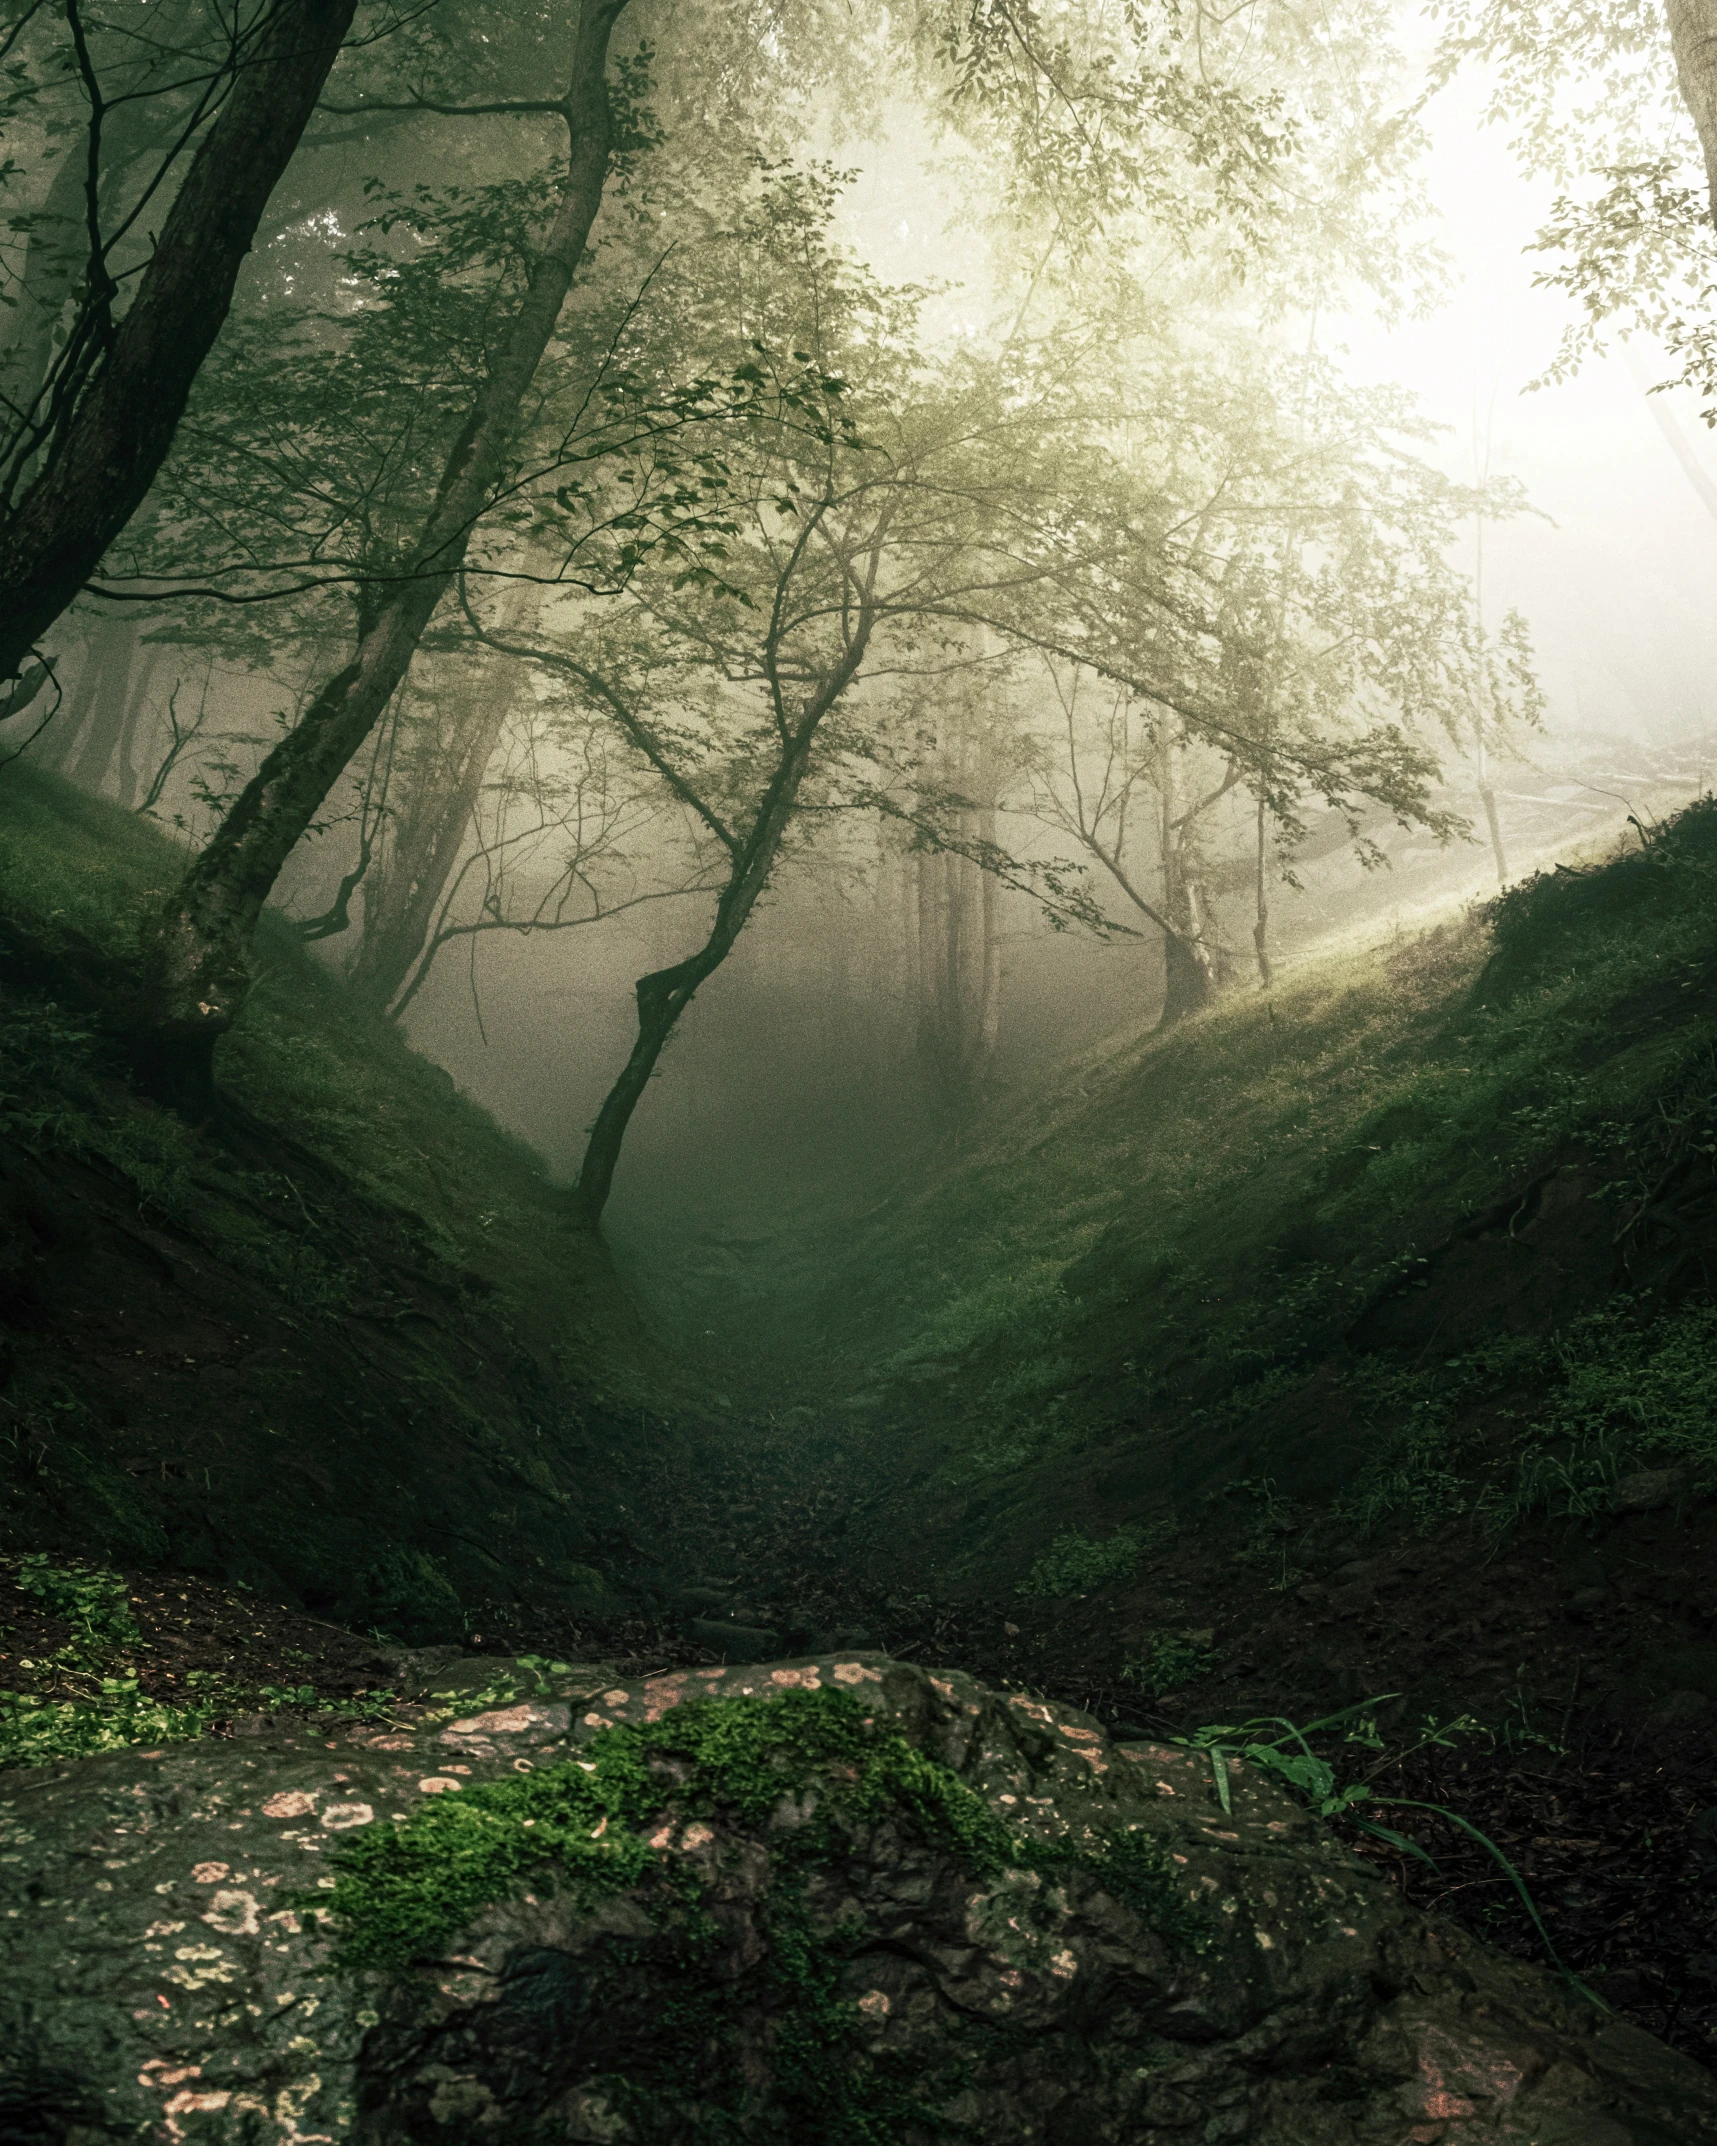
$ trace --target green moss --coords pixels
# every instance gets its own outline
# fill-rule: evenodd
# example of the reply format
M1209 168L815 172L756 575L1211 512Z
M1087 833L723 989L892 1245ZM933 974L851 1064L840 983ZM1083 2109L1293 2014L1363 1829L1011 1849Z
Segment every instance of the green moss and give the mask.
M627 1890L678 1943L649 1959L650 2003L661 2051L650 2074L607 2082L649 2139L667 2087L698 2098L700 2139L721 2146L771 2135L816 2146L893 2146L911 2126L921 2135L957 2135L937 2114L964 2076L956 2049L942 2078L905 2077L860 2045L861 2024L843 1974L866 1935L858 1926L819 1927L806 1902L809 1869L837 1855L850 1827L885 1818L906 1826L974 1879L1030 1868L1056 1880L1083 1875L1180 1943L1204 1938L1151 1837L1124 1829L1091 1843L1038 1840L1012 1829L954 1773L872 1718L850 1693L823 1691L685 1704L656 1724L600 1730L578 1760L428 1801L406 1821L347 1840L331 1856L336 1884L303 1900L332 1917L338 1966L396 1972L454 1937L483 1907L550 1885L585 1907ZM684 1855L651 1845L645 1830L664 1819L722 1818L756 1830L790 1797L802 1800L797 1822L771 1833L771 1883L758 1911L765 1957L740 1983L710 1970L720 1933L701 1905L701 1880ZM741 2005L770 2017L771 2051L767 2112L738 2057L736 2018ZM619 1984L640 1971L637 1949L617 1942L602 1952L603 1972Z
M393 1831L368 1834L344 1846L334 1859L338 1885L315 1902L335 1915L341 1960L351 1967L398 1966L464 1925L480 1908L520 1891L527 1877L545 1875L578 1898L589 1901L679 1866L681 1859L645 1845L638 1829L669 1805L690 1817L724 1814L756 1826L787 1796L820 1784L825 1817L866 1818L897 1808L952 1849L974 1874L1003 1867L1010 1839L986 1805L952 1775L896 1736L877 1734L849 1693L827 1691L682 1706L657 1725L612 1727L593 1738L587 1758L435 1800ZM846 1776L832 1793L825 1776Z

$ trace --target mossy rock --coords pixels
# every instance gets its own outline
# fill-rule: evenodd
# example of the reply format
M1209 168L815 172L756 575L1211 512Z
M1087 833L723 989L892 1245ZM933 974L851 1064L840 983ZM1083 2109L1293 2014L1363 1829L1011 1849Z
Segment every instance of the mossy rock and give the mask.
M1222 2138L1276 2146L1397 2146L1444 2138L1607 2146L1717 2146L1717 2087L1693 2064L1570 1998L1553 1980L1422 1917L1306 1810L1231 1759L1225 1811L1207 1753L1110 1742L1087 1716L873 1655L674 1674L592 1690L590 1673L568 1672L536 1698L473 1715L409 1708L393 1726L132 1752L13 1778L0 1802L9 1905L0 1923L0 2135L41 2146L168 2138L181 2146L277 2146L319 2138L391 2146L533 2146L602 2140L626 2146L925 2146L949 2138L1006 2146L1060 2139L1159 2146Z

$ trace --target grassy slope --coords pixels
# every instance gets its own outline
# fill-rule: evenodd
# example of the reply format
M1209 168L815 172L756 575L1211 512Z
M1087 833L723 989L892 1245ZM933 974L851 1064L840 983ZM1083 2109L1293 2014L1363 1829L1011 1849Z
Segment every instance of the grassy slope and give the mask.
M1717 1126L1717 808L1686 814L1650 853L1532 882L1489 920L1471 916L1414 941L1311 963L1269 998L1234 998L1164 1039L1140 1037L1087 1059L1055 1093L1005 1115L979 1150L870 1221L830 1297L854 1353L892 1347L877 1404L856 1414L898 1456L901 1418L909 1420L911 1550L980 1585L1018 1577L1059 1526L1101 1534L1213 1488L1268 1478L1282 1495L1345 1499L1361 1519L1543 1494L1570 1455L1587 1497L1621 1468L1678 1452L1717 1464L1696 1325L1642 1334L1637 1318L1598 1311L1621 1280L1648 1306L1704 1283L1700 1198ZM1694 1208L1678 1227L1629 1221L1660 1181ZM1645 1424L1622 1404L1643 1378L1660 1392Z
M627 1313L599 1254L571 1232L536 1160L385 1024L358 1014L279 925L262 937L263 976L241 1029L225 1047L221 1078L242 1112L220 1135L199 1133L134 1095L90 1022L53 1001L51 963L1 968L0 1098L7 1247L0 1279L0 1463L6 1539L281 1584L330 1613L391 1624L407 1636L457 1636L464 1605L552 1579L598 1599L603 1539L625 1523L607 1410L594 1391L632 1347ZM0 908L11 944L124 951L142 904L178 870L183 853L154 827L15 764L0 779Z

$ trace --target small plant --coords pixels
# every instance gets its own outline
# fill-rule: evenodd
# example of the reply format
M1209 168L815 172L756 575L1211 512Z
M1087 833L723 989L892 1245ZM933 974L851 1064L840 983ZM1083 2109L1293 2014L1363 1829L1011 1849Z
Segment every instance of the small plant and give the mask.
M1159 1697L1178 1690L1211 1672L1219 1657L1203 1634L1159 1634L1124 1662L1120 1675L1147 1697Z
M1035 1560L1029 1575L1016 1591L1030 1598L1055 1598L1115 1584L1131 1576L1146 1548L1146 1540L1136 1528L1123 1527L1105 1539L1095 1540L1072 1528L1055 1537L1049 1549Z
M1312 1749L1311 1735L1341 1730L1343 1743L1384 1751L1374 1711L1399 1694L1383 1694L1301 1727L1283 1717L1257 1717L1238 1725L1209 1725L1176 1742L1210 1754L1214 1784L1225 1815L1233 1810L1227 1762L1233 1753L1285 1783L1326 1818L1343 1818L1368 1835L1437 1871L1435 1860L1416 1841L1357 1809L1417 1809L1432 1813L1476 1841L1497 1864L1519 1898L1554 1967L1578 1994L1606 2013L1611 2008L1561 1960L1519 1870L1499 1846L1471 1822L1449 1807L1416 1799L1378 1794L1370 1785L1370 1776L1344 1781L1333 1764ZM1431 1744L1446 1746L1480 1725L1465 1714L1447 1725L1428 1719L1415 1742L1373 1764L1370 1775ZM1253 1733L1271 1729L1281 1732L1268 1738Z
M35 1553L19 1558L13 1571L16 1587L40 1601L50 1613L70 1623L91 1643L119 1646L137 1644L142 1635L131 1612L126 1584L118 1573L76 1561L63 1566L53 1564L45 1554Z
M181 1740L202 1734L219 1710L206 1704L175 1707L141 1693L135 1673L99 1679L98 1690L88 1698L59 1699L32 1693L0 1692L0 1765L41 1765L125 1748L139 1743Z

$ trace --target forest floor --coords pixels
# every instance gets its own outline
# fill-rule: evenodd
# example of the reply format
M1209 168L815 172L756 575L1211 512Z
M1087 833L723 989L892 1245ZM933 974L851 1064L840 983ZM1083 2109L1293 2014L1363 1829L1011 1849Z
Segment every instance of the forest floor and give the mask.
M1679 1639L1662 1599L1677 1577L1717 1570L1717 1509L1673 1503L1622 1518L1594 1545L1590 1530L1546 1526L1502 1552L1468 1530L1341 1546L1308 1530L1214 1528L1167 1546L1118 1589L956 1602L901 1588L871 1557L888 1506L860 1458L764 1423L738 1422L711 1444L709 1469L677 1477L653 1519L662 1575L656 1606L607 1623L494 1606L475 1616L463 1649L404 1650L305 1616L295 1605L185 1577L126 1575L130 1630L104 1636L87 1574L81 1597L54 1607L14 1569L0 1584L0 1686L83 1701L97 1679L196 1715L205 1734L249 1735L292 1716L381 1714L433 1672L480 1679L522 1655L605 1660L632 1674L708 1660L865 1646L1082 1706L1122 1733L1198 1739L1219 1723L1270 1742L1292 1721L1331 1767L1336 1789L1364 1783L1371 1815L1433 1858L1435 1867L1344 1824L1348 1837L1424 1908L1451 1913L1505 1950L1543 1962L1548 1949L1618 2012L1707 2063L1717 2063L1717 1737L1707 1709L1630 1698L1640 1661ZM1535 1928L1510 1873L1524 1884L1543 1929Z
M1539 883L1498 926L1478 919L1224 1007L1163 1041L1128 1038L984 1128L984 1141L865 1220L706 1261L652 1343L599 1259L576 1265L561 1200L528 1154L282 946L229 1072L247 1124L292 1126L292 1144L202 1140L129 1094L119 1069L0 946L0 1488L0 1753L28 1762L185 1733L244 1735L282 1716L379 1714L433 1675L476 1689L510 1657L598 1658L628 1670L871 1645L1083 1706L1124 1731L1269 1744L1301 1727L1335 1794L1362 1785L1403 1847L1348 1829L1411 1893L1527 1958L1555 1951L1615 2008L1709 2063L1717 2058L1717 1055L1717 810L1637 856ZM108 927L165 859L157 837L46 784L8 794L0 909Z

